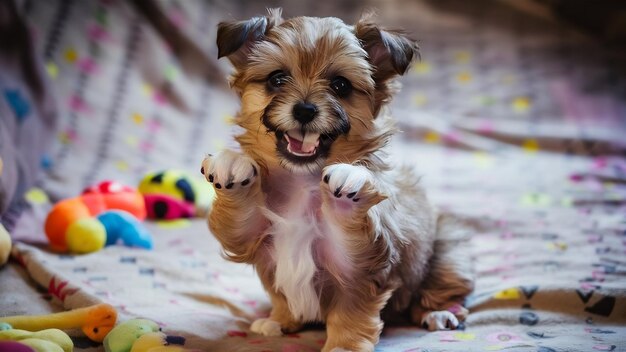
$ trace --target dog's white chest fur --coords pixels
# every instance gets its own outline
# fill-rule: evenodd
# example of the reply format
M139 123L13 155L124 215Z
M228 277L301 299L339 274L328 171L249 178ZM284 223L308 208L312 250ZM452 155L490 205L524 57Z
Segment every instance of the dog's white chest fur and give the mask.
M324 260L330 260L338 262L344 262L341 253L341 244L336 242L342 237L338 232L337 228L331 224L321 215L319 187L319 178L310 179L306 177L301 178L296 176L295 178L281 178L281 182L274 183L276 188L280 183L280 188L271 190L268 194L267 204L272 208L267 214L273 224L270 232L273 236L273 246L272 255L276 266L275 273L275 289L285 295L290 310L294 317L303 321L317 321L321 319L317 280L323 267L320 263L320 256L324 256Z

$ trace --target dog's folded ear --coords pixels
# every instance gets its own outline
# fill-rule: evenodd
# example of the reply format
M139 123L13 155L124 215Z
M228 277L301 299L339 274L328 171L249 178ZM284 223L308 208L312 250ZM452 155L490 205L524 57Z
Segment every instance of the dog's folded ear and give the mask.
M219 22L218 27L217 36L218 58L226 56L237 69L241 69L248 61L248 57L252 47L255 43L263 39L265 35L272 27L281 23L282 21L281 15L282 11L279 7L274 9L268 9L268 16L254 17L245 21Z
M416 42L408 37L405 33L399 30L389 30L381 29L377 24L372 21L373 14L366 14L355 24L354 29L356 37L360 40L363 47L368 54L368 59L371 65L375 68L374 77L375 82L383 82L397 75L403 75L407 70L412 61L419 56L419 48Z

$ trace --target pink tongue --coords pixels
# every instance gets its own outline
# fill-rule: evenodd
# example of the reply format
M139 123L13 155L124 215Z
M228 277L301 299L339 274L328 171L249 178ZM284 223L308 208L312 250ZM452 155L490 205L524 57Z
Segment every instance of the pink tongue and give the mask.
M299 152L307 152L302 150L303 143L302 142L297 140L294 138L289 137L289 144L292 150L292 151Z
M288 141L290 150L295 153L306 154L310 154L314 153L316 149L319 144L319 138L320 134L311 132L305 133L304 134L299 131L294 129L286 132L285 136Z
M310 153L314 152L316 147L316 143L305 143L304 141L300 141L294 138L288 136L289 144L292 151L299 153Z

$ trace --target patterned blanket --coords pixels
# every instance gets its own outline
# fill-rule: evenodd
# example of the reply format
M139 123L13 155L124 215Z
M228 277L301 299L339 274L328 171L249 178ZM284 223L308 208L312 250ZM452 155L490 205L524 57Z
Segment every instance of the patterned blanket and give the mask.
M555 20L527 16L496 1L384 1L381 12L420 39L422 58L402 81L404 88L390 108L402 131L390 147L393 159L416 167L433 203L476 228L471 247L479 277L475 292L466 302L471 311L464 331L429 332L413 326L386 327L376 351L626 351L626 84L622 50L607 48ZM197 172L204 154L230 146L236 129L230 122L238 103L229 93L185 72L154 29L128 4L121 1L50 1L26 1L23 5L58 101L60 125L43 188L26 194L31 207L19 221L13 234L19 241L14 254L45 293L67 309L105 301L118 308L122 320L140 316L156 320L166 333L186 336L186 346L211 351L317 351L324 344L325 332L317 327L280 338L267 338L250 333L249 322L269 312L269 302L251 267L225 262L203 219L147 223L155 238L154 251L115 246L84 256L54 255L42 246L42 222L51 200L78 194L85 186L104 179L115 179L133 185L148 171L175 168ZM225 18L242 18L265 11L255 2L205 2L161 1L168 17L212 56L216 22ZM284 4L286 15L333 15L354 21L359 2L317 1L313 4ZM0 314L29 313L28 307L11 307ZM77 337L78 348L100 349Z

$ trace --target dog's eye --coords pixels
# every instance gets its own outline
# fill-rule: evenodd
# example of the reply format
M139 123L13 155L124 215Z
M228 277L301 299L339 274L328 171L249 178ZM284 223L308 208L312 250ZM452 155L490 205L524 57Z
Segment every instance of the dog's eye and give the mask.
M277 71L273 71L268 77L268 83L270 87L274 88L278 88L285 84L287 80L287 75L284 71L278 70Z
M334 78L333 78L330 85L331 87L339 97L343 98L348 96L352 90L352 86L350 82L350 81L343 77L339 76L338 76Z

